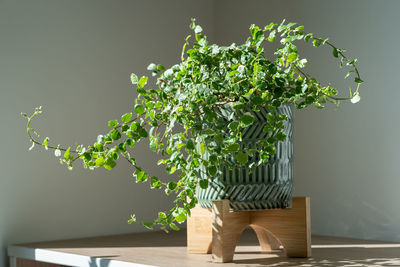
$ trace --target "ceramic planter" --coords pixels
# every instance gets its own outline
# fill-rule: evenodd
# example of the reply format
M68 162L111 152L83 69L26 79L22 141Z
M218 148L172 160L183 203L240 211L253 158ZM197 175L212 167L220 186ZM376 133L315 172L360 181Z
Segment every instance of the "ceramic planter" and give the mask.
M276 146L276 154L266 163L261 165L250 172L248 168L244 168L234 167L231 171L227 165L221 166L221 174L209 182L209 187L205 190L198 187L196 192L200 205L204 208L211 208L213 200L229 199L231 208L235 210L262 209L266 209L287 208L291 207L291 203L293 192L293 165L294 161L293 154L293 107L289 105L285 105L278 108L278 113L286 114L289 118L285 123L284 133L288 136L284 142L278 142ZM266 115L267 111L262 109L258 112L251 111L256 120L252 125L244 130L241 146L250 147L255 147L255 143L267 135L262 131L267 122Z

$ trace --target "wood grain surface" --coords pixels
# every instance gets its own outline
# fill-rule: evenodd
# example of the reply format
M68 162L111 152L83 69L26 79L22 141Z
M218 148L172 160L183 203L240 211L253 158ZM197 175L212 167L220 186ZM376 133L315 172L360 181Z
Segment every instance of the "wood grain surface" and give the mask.
M185 229L167 234L163 232L152 232L111 236L86 238L79 239L23 244L16 246L24 248L38 248L47 250L87 256L92 259L115 260L155 266L187 266L191 267L206 266L240 267L245 266L315 266L333 267L342 266L400 266L400 244L380 241L372 241L344 238L317 236L312 237L312 258L287 258L283 250L276 250L268 252L263 252L260 247L256 235L252 229L247 228L241 236L235 251L233 262L224 264L212 263L212 256L208 254L188 254L186 246L186 233Z

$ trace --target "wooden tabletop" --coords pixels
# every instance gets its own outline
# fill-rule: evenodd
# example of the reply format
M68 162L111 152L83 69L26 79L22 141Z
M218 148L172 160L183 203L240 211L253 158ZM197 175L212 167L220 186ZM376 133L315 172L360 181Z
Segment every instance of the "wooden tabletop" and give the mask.
M103 267L146 266L211 266L222 265L212 263L210 255L188 254L186 250L186 230L166 234L162 232L152 232L68 240L23 244L9 246L8 250L9 256L18 258L35 259L39 261L49 262L69 266L86 266L90 267L97 266ZM334 267L341 266L400 266L400 244L380 241L371 241L343 238L316 236L312 236L312 258L286 258L283 251L279 250L266 253L260 251L255 234L250 230L245 230L236 249L233 263L226 263L222 266L256 266L262 265L275 266L330 266Z

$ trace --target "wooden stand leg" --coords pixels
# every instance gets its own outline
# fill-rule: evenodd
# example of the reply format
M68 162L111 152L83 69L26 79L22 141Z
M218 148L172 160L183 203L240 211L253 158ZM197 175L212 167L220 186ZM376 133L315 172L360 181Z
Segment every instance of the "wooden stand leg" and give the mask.
M187 220L187 249L189 253L193 253L210 254L212 251L212 217L211 210L205 209L200 207L200 205L198 205L191 210L191 216Z
M188 220L188 251L191 253L211 253L211 248L210 243L212 243L213 262L229 262L233 260L234 250L242 232L247 226L251 226L256 233L263 251L279 249L281 243L285 250L287 257L311 257L310 203L309 197L297 197L292 199L292 209L253 210L247 211L230 211L229 204L229 200L224 200L214 201L212 211L198 207L192 210L192 216Z
M213 262L231 262L233 259L234 251L237 243L243 230L249 225L249 218L246 213L242 213L230 212L229 200L219 200L213 202L212 219L213 232L212 233L212 244Z

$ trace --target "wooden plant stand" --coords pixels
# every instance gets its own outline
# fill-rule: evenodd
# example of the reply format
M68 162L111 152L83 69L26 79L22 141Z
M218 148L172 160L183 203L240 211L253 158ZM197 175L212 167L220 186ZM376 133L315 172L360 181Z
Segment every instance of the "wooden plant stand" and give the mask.
M260 243L261 251L269 251L275 249L279 249L281 244L286 252L287 257L311 257L310 205L310 201L309 197L294 197L292 203L292 209L250 210L232 211L229 206L229 200L219 200L213 202L212 210L204 209L198 206L191 210L191 217L188 218L187 233L187 245L189 253L212 253L213 262L232 262L236 245L243 230L248 226L253 228Z

